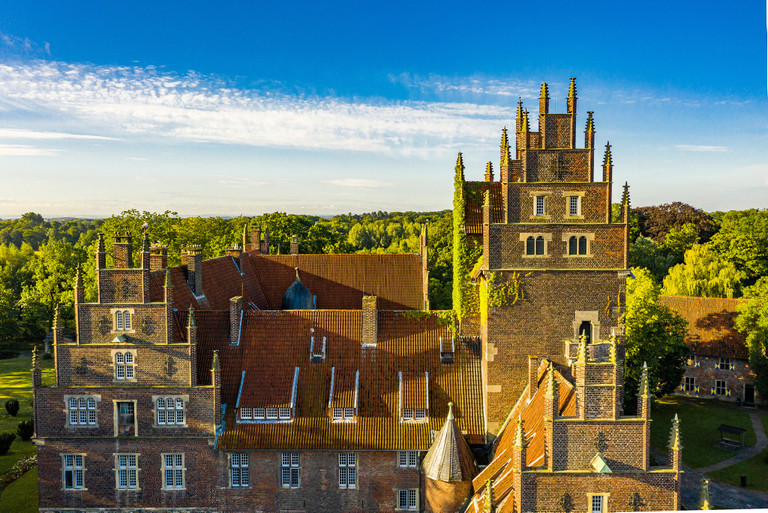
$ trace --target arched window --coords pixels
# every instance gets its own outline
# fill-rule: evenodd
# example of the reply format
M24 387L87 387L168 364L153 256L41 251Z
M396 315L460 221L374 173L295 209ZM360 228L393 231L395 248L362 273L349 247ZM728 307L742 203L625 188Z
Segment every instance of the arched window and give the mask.
M581 255L586 255L587 253L587 239L584 235L579 238L578 249L578 254Z
M536 238L536 255L544 255L545 253L544 248L545 242L544 244L544 239L541 235Z
M569 238L568 247L568 254L571 255L576 255L577 253L578 247L577 249L578 244L576 236L572 236Z
M135 376L134 372L135 368L134 355L129 350L124 353L120 352L115 353L115 379L120 380L133 380Z
M115 331L127 331L131 330L132 319L131 318L131 311L127 310L121 311L119 310L114 312L114 321Z
M526 254L529 255L534 255L535 253L535 242L534 237L530 236L527 238L526 245Z
M592 331L592 325L590 321L583 321L579 328L579 337L585 334L587 344L591 343Z

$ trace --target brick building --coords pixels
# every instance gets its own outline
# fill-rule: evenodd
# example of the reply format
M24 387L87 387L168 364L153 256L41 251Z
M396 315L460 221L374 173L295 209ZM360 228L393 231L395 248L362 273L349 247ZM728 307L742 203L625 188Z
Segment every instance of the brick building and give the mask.
M761 400L754 386L755 374L750 370L748 350L746 346L746 335L736 330L734 324L737 313L736 308L741 300L735 299L674 296L661 296L659 302L680 314L688 323L688 332L685 341L691 348L692 354L685 368L685 372L677 394L681 395L704 398L711 398L742 403L746 406L754 406Z
M244 229L242 245L222 257L203 261L200 247L185 248L181 266L168 268L166 248L150 247L145 233L135 268L131 235L120 235L115 242L114 267L108 268L101 238L95 258L98 299L86 304L79 272L75 288L76 336L67 340L57 320L54 332L56 385L42 388L36 360L33 367L41 511L131 511L148 508L164 511L361 512L388 511L568 511L588 506L599 512L627 509L676 509L679 505L679 436L674 434L672 468L649 467L649 394L641 393L640 416L623 416L623 332L618 320L624 306L628 198L621 219L611 219L612 161L607 146L601 181L593 180L594 120L588 113L585 149L576 149L576 89L572 81L565 114L549 114L547 85L542 86L538 133L530 130L528 115L519 105L514 159L504 130L500 181L494 181L490 164L484 182L465 182L461 157L457 166L457 197L465 199L460 230L483 247L482 263L472 275L480 292L480 316L474 324L467 318L455 334L449 313L429 311L426 231L418 255L303 255L294 236L290 255L269 255L269 232ZM488 466L477 466L476 455L490 448L492 457Z

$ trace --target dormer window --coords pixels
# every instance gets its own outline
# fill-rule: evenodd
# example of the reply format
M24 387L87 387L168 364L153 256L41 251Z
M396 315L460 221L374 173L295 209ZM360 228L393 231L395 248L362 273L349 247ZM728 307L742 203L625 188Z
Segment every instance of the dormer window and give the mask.
M334 366L331 371L331 384L329 396L328 407L331 418L333 422L356 422L358 409L359 385L359 369L354 373L354 382L352 373L341 371L338 374Z
M257 407L249 406L240 406L240 402L243 395L243 385L246 383L244 374L241 383L241 389L235 406L238 411L237 422L254 423L291 422L295 415L295 409L296 403L299 368L295 366L293 380L293 385L291 390L290 403L287 397L283 396L284 403L270 406ZM275 399L275 396L270 396L270 399ZM281 401L278 397L276 402Z
M445 344L442 337L439 338L440 350L440 355L441 363L449 364L454 362L454 355L455 349L454 340L452 337L450 344Z
M326 355L326 338L324 335L322 338L322 344L316 341L315 335L312 333L310 343L310 361L315 362L320 362L325 361ZM309 332L314 333L314 327Z
M399 386L400 422L425 422L428 420L429 403L429 376L427 372L410 377L404 377L402 371L399 374Z

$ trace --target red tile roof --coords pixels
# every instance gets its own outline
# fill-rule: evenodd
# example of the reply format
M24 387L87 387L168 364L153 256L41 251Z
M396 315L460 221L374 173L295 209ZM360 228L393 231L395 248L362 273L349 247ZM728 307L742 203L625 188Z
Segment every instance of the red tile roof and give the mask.
M673 296L660 296L659 303L672 309L688 321L688 334L685 340L695 353L700 355L729 357L747 359L748 355L746 344L746 335L737 331L734 326L737 313L736 308L743 300L737 299Z
M450 335L446 326L441 326L436 314L420 319L401 312L379 311L377 347L362 348L362 311L304 310L300 311L246 311L240 345L222 347L208 341L199 343L201 351L210 352L217 346L222 352L223 386L222 399L227 405L225 418L226 428L218 443L222 449L400 449L427 450L431 444L431 432L441 429L448 412L447 402L454 401L456 422L473 443L483 443L482 395L479 343L456 341L455 363L440 364L439 337L448 339ZM246 375L240 405L255 405L266 400L282 401L287 382L292 380L294 367L300 367L297 393L296 418L290 423L236 423L234 407L243 370ZM399 423L399 386L398 375L400 371L414 375L429 372L430 416L426 423ZM360 369L358 418L356 422L332 422L327 407L330 388L331 370L336 367L335 395L347 403L354 386L354 374ZM309 356L310 328L315 328L315 335L327 338L326 361L312 362Z

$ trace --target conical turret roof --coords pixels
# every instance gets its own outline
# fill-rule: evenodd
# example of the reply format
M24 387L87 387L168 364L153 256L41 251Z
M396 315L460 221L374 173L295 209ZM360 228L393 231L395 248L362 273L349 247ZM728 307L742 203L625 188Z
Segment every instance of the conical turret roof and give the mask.
M445 482L458 482L471 480L477 472L476 462L468 444L453 416L453 403L449 403L449 413L443 426L436 436L434 442L427 453L422 463L422 467L426 476L433 480Z

